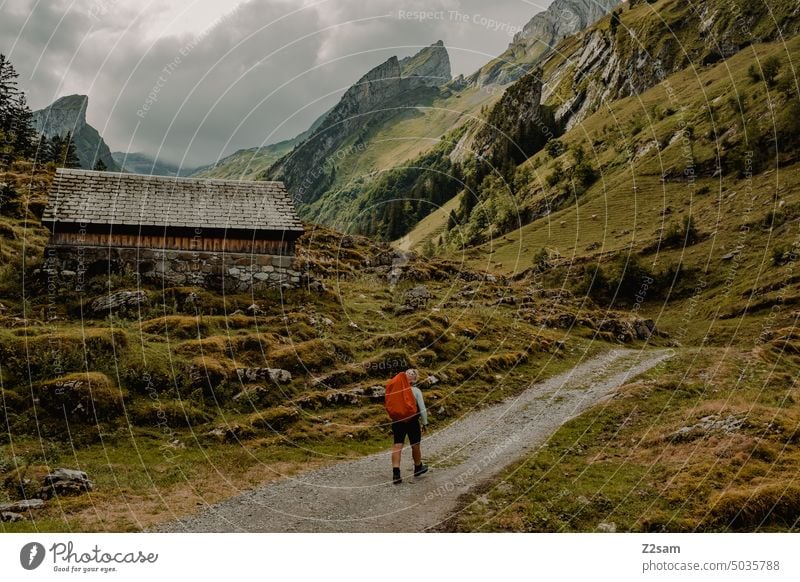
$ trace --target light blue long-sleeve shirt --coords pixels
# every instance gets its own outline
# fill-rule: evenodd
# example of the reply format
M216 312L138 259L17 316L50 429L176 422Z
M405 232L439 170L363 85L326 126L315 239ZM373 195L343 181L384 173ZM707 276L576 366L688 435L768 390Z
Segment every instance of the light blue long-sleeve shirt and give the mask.
M427 426L428 424L427 410L426 408L421 390L416 386L412 386L412 392L415 398L417 404L422 426Z

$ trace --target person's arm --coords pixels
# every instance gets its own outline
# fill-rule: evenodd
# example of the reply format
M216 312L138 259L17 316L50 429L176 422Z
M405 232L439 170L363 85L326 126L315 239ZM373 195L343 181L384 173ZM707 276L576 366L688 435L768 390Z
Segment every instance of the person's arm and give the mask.
M421 390L417 387L415 385L412 389L418 408L421 420L422 426L427 426L428 424L427 411Z

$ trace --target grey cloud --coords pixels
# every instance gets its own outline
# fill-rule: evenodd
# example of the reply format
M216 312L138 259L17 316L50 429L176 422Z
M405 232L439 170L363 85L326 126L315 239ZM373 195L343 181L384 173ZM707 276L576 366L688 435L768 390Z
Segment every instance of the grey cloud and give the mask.
M186 35L155 38L153 24L158 2L142 3L107 0L39 2L16 0L0 21L4 53L19 34L19 40L11 55L33 107L42 107L65 93L86 93L90 96L89 119L113 149L158 153L163 159L192 165L212 161L237 149L289 138L306 129L317 116L334 104L342 92L368 70L394 54L404 57L439 39L444 40L452 59L454 74L471 72L504 49L512 37L509 30L489 26L485 21L520 27L538 10L521 0L502 0L488 5L477 0L392 1L388 0L334 0L307 7L293 0L251 0L243 3L213 27L197 36ZM422 20L400 16L399 10L439 12L436 18ZM41 55L40 65L32 75L34 65Z

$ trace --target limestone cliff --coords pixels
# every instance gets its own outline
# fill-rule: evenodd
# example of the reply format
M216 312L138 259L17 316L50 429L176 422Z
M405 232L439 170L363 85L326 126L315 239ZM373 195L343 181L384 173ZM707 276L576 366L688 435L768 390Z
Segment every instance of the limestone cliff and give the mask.
M723 2L709 2L695 7L678 0L671 0L659 6L659 19L652 19L652 7L645 3L636 3L633 7L617 10L615 19L604 18L584 34L566 40L542 62L545 88L542 100L554 107L556 119L567 131L598 109L601 103L639 94L661 82L668 76L689 66L702 67L731 56L754 42L775 40L800 30L800 12L784 6L779 12L766 5L754 5L745 13L725 13Z
M615 6L619 4L619 0L555 0L546 10L535 15L515 36L504 53L484 66L470 77L470 81L480 86L491 84L507 84L520 78L533 69L537 61L566 37L581 31L605 15Z
M71 132L81 166L85 169L93 169L98 159L102 160L108 171L119 171L119 166L113 158L109 148L95 128L88 124L86 120L86 110L88 103L88 97L84 95L71 95L60 98L47 107L33 112L33 120L35 129L49 137L56 135L64 136L67 132Z
M264 173L264 178L283 180L295 199L304 202L312 202L321 196L335 179L336 161L363 146L365 134L369 128L388 119L400 111L423 103L439 93L439 87L451 81L449 57L446 49L440 41L401 61L395 55L371 70L347 90L338 103L325 117L317 130Z

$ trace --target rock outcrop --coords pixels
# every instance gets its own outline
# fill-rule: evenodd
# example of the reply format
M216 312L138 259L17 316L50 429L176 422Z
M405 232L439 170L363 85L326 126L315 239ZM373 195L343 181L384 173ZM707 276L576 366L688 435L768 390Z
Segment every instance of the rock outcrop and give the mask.
M43 479L43 485L40 496L44 499L49 499L55 496L76 495L93 490L93 485L84 471L60 468L54 471Z
M264 175L265 179L284 181L293 197L307 203L317 200L331 185L335 177L336 162L365 147L360 135L369 125L382 122L408 107L420 103L438 93L438 87L449 83L451 79L449 59L446 49L440 41L401 61L395 55L371 70L347 90L338 103L325 117L316 131L273 165Z
M489 115L487 121L475 135L472 149L479 158L486 160L497 166L510 158L520 163L556 134L551 114L541 106L542 84L539 70L530 74L507 89L498 103L494 106Z
M86 122L86 111L88 103L88 97L84 95L71 95L60 98L47 107L33 112L33 121L35 129L50 138L56 135L64 136L70 131L82 169L93 169L98 160L102 160L108 171L119 171L120 167L113 158L109 148L96 129Z
M436 87L441 86L449 82L452 78L449 56L441 40L423 49L414 56L407 57L399 61L402 77L409 79L412 83L417 82L424 85Z
M148 296L146 292L142 290L123 290L98 297L91 302L90 308L92 314L102 316L117 312L128 313L126 312L137 310L148 302Z
M597 110L600 104L639 94L664 81L671 75L690 66L705 66L731 56L754 42L766 42L788 37L800 30L800 11L781 15L779 23L768 5L752 4L734 25L713 2L695 5L676 3L672 9L659 10L659 20L651 17L652 8L643 3L617 12L617 26L600 23L574 42L548 54L540 64L547 71L543 101L556 107L555 118L567 131ZM551 7L562 1L556 0Z
M555 0L546 10L535 15L515 36L504 53L480 69L469 78L470 82L482 86L490 84L507 84L520 78L533 69L537 61L554 47L563 39L584 29L602 17L618 4L620 0Z

